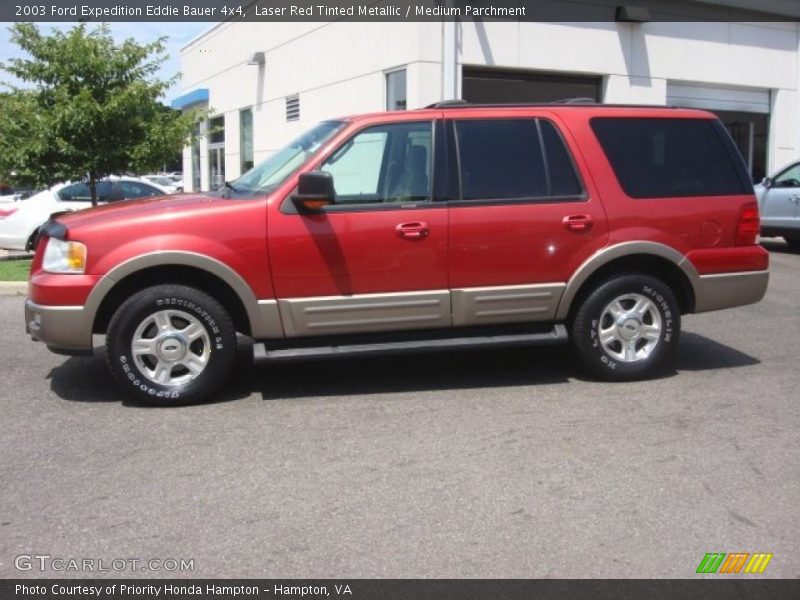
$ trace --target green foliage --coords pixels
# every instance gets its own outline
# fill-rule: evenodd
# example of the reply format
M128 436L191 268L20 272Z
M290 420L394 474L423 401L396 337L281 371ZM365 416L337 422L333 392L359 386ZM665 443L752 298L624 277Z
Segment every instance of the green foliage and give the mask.
M28 278L32 261L28 260L5 260L0 262L0 281L26 281Z
M158 100L174 81L160 81L155 75L166 58L164 38L142 45L131 38L116 44L105 24L89 31L85 23L65 32L54 30L46 36L33 23L17 23L10 28L12 40L28 57L11 59L0 67L26 84L23 88L10 87L10 92L0 94L0 179L14 171L17 179L43 186L61 180L89 178L91 189L95 180L107 175L155 170L176 155L187 142L201 114L194 112L182 114L162 105Z

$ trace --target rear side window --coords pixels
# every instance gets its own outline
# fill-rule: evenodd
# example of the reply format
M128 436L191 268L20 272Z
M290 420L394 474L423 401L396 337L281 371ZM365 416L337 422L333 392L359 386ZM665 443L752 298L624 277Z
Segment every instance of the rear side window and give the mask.
M543 156L537 133L535 120L466 120L456 122L459 155L461 166L462 196L464 200L540 197L547 195L547 188Z
M546 199L556 197L582 196L582 188L571 159L560 135L553 125L544 119L523 119L461 120L455 122L463 200L501 200Z
M91 193L88 184L84 183L77 183L63 188L57 192L58 197L63 201L81 201L86 202L91 201ZM114 197L112 185L109 181L98 181L96 184L96 191L98 202L104 202L115 199Z
M545 120L539 120L543 144L545 151L547 162L550 185L550 196L577 196L583 193L582 187L577 175L571 158L560 135L553 124Z
M633 198L648 198L694 196L713 196L747 194L752 192L742 175L744 168L741 157L716 121L703 119L647 118L620 118L599 117L591 119L591 125L624 191Z

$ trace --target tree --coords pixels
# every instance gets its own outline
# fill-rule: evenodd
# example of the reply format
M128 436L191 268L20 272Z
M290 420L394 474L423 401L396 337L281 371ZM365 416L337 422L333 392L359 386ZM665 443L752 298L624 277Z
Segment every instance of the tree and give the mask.
M114 41L106 24L88 31L86 24L80 24L65 32L54 30L46 36L33 23L17 23L10 28L12 41L27 54L27 58L12 58L0 67L26 84L23 88L8 85L10 92L0 95L0 173L14 171L17 177L46 185L61 180L86 178L92 194L92 203L96 204L96 181L106 175L155 170L185 145L202 115L198 112L179 113L161 104L159 99L175 80L162 81L155 76L165 59L165 38L143 45L130 38L118 44Z

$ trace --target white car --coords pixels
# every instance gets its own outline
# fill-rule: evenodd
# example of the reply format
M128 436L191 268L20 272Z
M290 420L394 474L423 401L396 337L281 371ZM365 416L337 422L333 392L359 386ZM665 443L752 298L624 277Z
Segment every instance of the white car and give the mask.
M58 185L18 202L2 204L0 210L0 248L19 250L29 249L33 242L40 226L47 222L53 214L80 210L91 207L91 196L87 183L58 184ZM97 182L98 204L155 196L162 196L170 193L160 186L139 178L122 177L102 180Z
M182 181L176 181L173 177L166 175L142 175L141 177L146 180L162 187L172 194L183 192L183 186Z

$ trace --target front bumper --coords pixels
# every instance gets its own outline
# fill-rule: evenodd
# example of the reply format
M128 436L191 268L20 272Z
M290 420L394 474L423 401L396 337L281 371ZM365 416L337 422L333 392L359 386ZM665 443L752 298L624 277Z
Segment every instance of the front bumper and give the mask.
M764 296L768 287L769 273L768 269L760 271L753 271L700 275L694 285L695 297L695 313L703 312L750 304L760 301Z
M92 320L83 306L49 306L36 304L29 297L25 303L25 315L26 331L33 340L44 342L53 352L68 354L86 354L92 352Z

